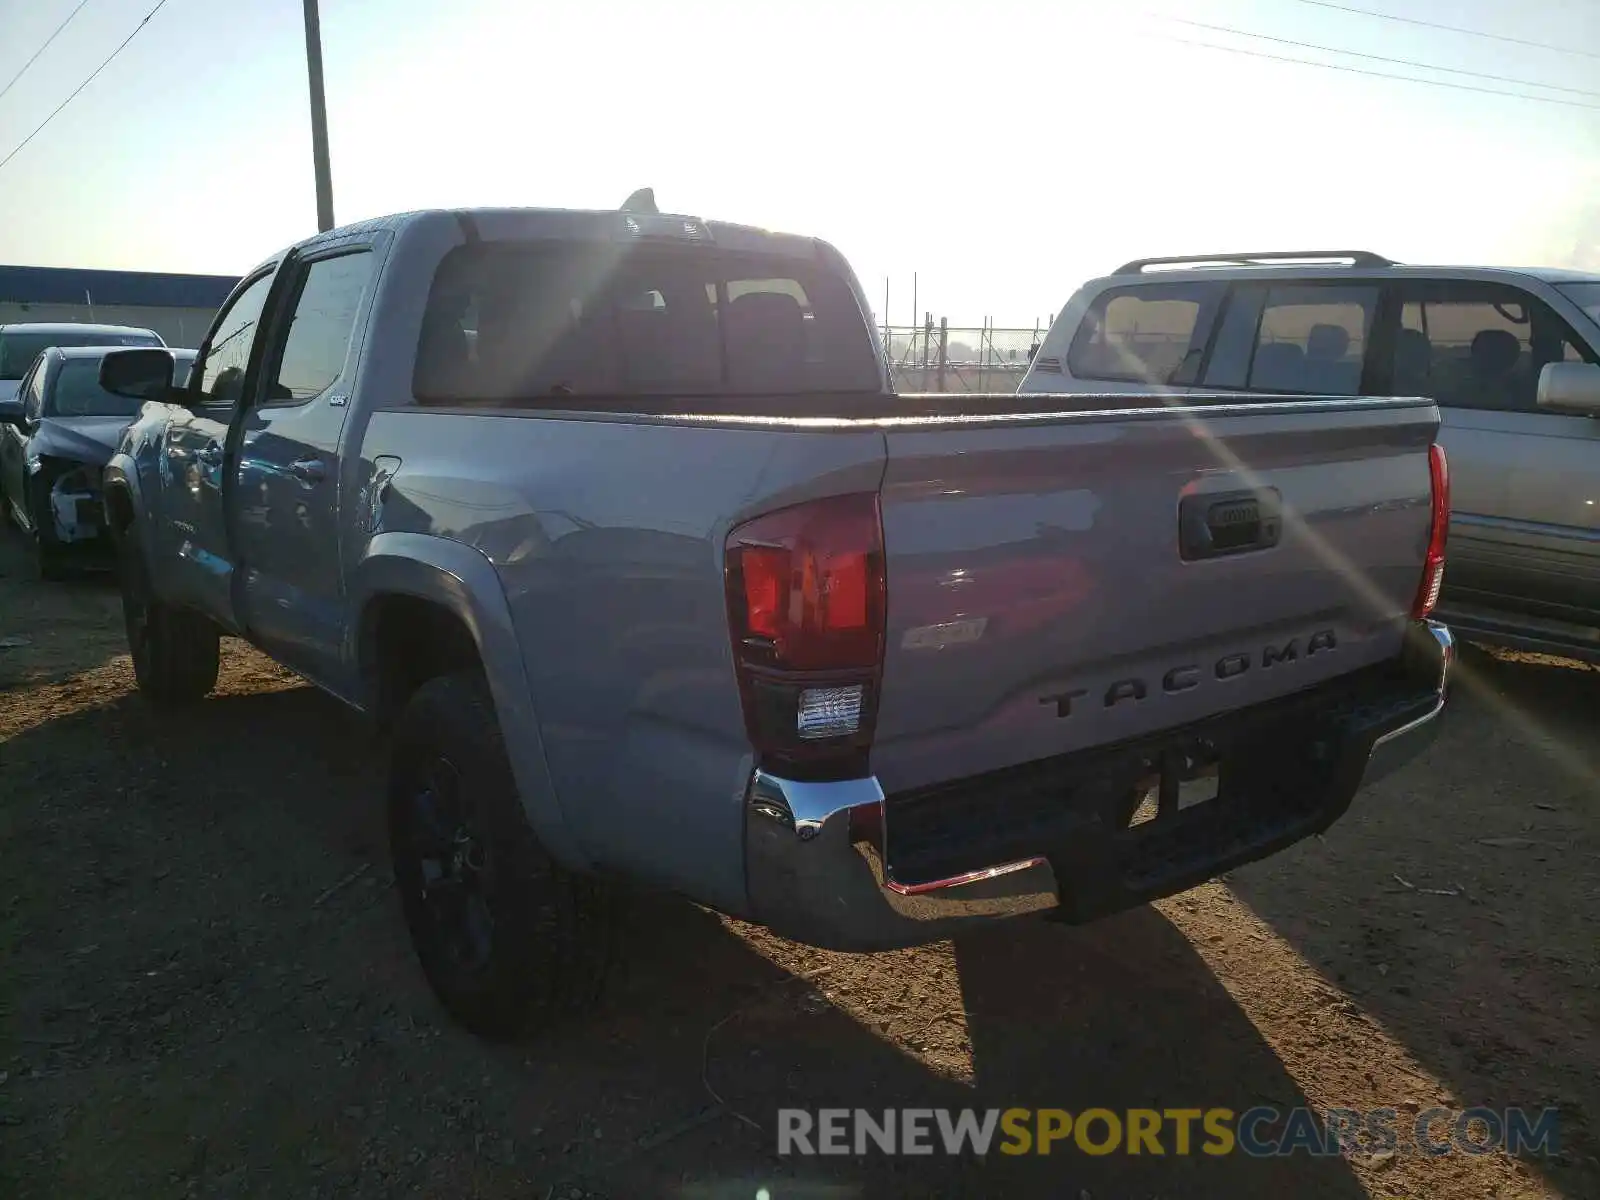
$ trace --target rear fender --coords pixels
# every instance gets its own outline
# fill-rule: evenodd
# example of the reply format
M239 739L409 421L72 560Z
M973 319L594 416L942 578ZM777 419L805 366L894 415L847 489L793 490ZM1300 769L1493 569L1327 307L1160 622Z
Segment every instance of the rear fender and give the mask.
M435 604L456 616L468 630L477 646L524 811L543 847L568 869L581 872L591 867L570 831L549 772L531 690L504 591L493 564L477 550L460 542L418 533L388 532L374 537L350 578L348 595L352 619L346 623L344 661L358 667L362 656L361 637L369 604L383 596L406 595Z

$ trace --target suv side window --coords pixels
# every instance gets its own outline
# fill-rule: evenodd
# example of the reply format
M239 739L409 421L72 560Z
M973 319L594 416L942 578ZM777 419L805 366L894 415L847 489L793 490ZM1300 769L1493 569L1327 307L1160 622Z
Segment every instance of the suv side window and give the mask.
M1542 302L1512 286L1438 280L1400 286L1400 328L1396 331L1390 388L1395 394L1428 396L1444 407L1536 412L1537 381L1544 365L1553 362L1583 360L1584 354L1564 322Z
M191 368L191 384L196 381L202 404L231 407L237 404L243 392L245 376L256 331L271 285L273 274L268 272L250 283L221 315L207 343L200 352L195 368Z
M1350 286L1287 285L1269 287L1261 313L1247 387L1254 391L1350 396L1359 395L1365 350L1380 292L1376 285Z
M1107 289L1094 299L1075 334L1067 361L1073 376L1079 379L1140 383L1150 385L1181 385L1194 383L1226 285L1216 281L1141 285Z
M1377 285L1235 283L1205 369L1203 386L1222 389L1343 396L1359 395L1365 354L1380 292Z
M277 355L273 381L266 394L266 403L303 403L323 393L342 375L354 330L356 318L373 270L371 252L363 250L310 261L301 273L286 334Z

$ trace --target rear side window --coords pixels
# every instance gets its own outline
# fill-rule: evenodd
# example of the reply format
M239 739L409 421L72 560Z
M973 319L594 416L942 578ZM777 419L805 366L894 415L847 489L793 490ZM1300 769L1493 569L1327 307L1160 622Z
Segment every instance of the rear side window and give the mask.
M1075 334L1068 361L1073 376L1079 379L1142 383L1150 385L1181 385L1196 382L1198 369L1225 285L1220 283L1182 283L1107 290L1094 299Z
M1378 297L1377 286L1330 287L1292 286L1269 288L1262 311L1248 386L1250 390L1340 396L1359 395L1364 356Z
M647 246L598 243L476 243L450 251L435 273L420 335L413 382L416 399L428 403L619 395L812 394L877 391L881 387L874 341L846 280L808 261L772 255L744 254L706 246Z

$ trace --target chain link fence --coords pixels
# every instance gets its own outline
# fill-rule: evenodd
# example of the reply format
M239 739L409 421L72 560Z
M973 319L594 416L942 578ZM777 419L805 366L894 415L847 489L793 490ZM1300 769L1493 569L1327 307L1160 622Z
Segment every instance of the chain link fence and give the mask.
M953 327L929 317L922 326L880 326L879 333L896 392L1004 393L1016 390L1047 328L1043 324L1031 328L1000 328L986 324L980 327Z

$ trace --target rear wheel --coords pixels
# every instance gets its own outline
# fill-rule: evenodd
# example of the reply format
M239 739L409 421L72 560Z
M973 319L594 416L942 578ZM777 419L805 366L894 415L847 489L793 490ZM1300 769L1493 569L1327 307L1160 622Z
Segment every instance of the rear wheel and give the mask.
M199 614L165 604L153 595L139 543L131 532L125 532L117 540L120 589L126 632L139 690L156 707L177 707L198 702L215 688L220 668L220 635L216 625Z
M538 843L521 807L485 682L477 672L435 677L417 689L400 716L394 731L388 800L391 846L396 881L418 959L433 991L458 1022L483 1038L507 1040L543 1027L564 1013L583 1010L597 1003L606 973L615 921L607 891L594 881L565 872Z

